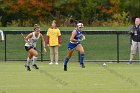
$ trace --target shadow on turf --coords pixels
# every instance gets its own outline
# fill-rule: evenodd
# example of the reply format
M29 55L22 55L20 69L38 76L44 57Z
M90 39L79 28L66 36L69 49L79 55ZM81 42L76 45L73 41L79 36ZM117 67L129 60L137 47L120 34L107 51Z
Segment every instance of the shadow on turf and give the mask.
M116 71L112 69L108 66L104 66L102 65L103 68L112 74L113 74L117 77L127 82L133 86L135 87L138 86L138 83L133 80L130 78L123 75ZM101 64L97 63L95 64L97 64L101 66Z
M43 70L39 70L39 72L43 74L48 77L49 77L54 80L60 84L64 86L67 86L69 84L67 82L51 74Z
M63 86L67 86L69 84L67 82L49 73L43 70L39 70L39 72L43 74L48 77L49 77L53 80L54 80ZM72 91L72 93L78 93L76 91ZM1 93L5 93L7 92L3 92Z

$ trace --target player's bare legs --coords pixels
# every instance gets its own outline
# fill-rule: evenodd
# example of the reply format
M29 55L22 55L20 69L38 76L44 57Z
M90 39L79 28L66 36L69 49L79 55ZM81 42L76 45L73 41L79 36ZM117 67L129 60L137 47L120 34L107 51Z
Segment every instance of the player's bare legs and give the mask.
M28 52L27 64L25 66L27 69L27 71L31 71L30 68L29 64L30 64L31 61L32 63L32 67L36 69L39 69L35 63L37 59L38 55L38 52L33 48L31 48Z
M67 64L72 55L74 51L73 48L72 50L68 50L67 56L64 61L64 71L67 71Z
M70 58L71 58L72 54L73 54L74 50L68 50L67 57Z
M32 67L36 69L39 69L35 63L37 59L38 55L38 53L35 49L31 48L28 52L32 55Z
M82 68L85 68L83 60L84 60L84 49L81 44L79 44L76 46L76 50L80 52L80 64ZM67 64L72 55L74 51L74 49L70 50L68 50L67 56L64 61L64 71L67 71Z
M80 53L80 64L82 68L85 68L84 63L84 55L85 57L84 53L84 49L82 45L80 43L78 46L77 44L76 51L77 49Z
M80 43L78 46L77 44L76 50L77 50L81 53L79 54L84 54L84 49L82 45Z
M32 63L32 59L33 55L29 53L28 52L27 64L25 65L29 66L30 64L31 61Z

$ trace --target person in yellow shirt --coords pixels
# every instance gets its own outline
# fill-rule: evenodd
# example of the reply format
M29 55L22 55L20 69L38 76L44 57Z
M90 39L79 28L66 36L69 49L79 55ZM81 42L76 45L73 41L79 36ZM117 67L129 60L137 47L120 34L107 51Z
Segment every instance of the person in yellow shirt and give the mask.
M58 29L56 25L56 21L53 21L50 28L48 30L46 36L46 43L49 47L50 51L50 63L48 64L53 64L55 61L56 66L58 63L58 50L59 46L62 42L61 33L59 29Z

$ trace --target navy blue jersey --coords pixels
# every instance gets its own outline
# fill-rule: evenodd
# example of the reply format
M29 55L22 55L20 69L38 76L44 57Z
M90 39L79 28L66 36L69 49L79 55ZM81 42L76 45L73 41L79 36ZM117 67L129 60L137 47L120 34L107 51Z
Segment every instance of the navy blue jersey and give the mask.
M76 48L78 44L79 45L80 44L79 40L78 42L74 42L70 41L68 45L68 50L71 50ZM73 30L76 31L76 35L75 35L74 39L78 40L82 34L82 31L78 31L78 29L76 28Z
M78 29L76 27L74 31L76 31L77 34L75 35L74 39L78 40L81 35L82 35L82 31L78 31Z
M134 25L131 30L132 32L131 31L131 36L132 40L136 42L140 42L140 25L138 26L136 26Z

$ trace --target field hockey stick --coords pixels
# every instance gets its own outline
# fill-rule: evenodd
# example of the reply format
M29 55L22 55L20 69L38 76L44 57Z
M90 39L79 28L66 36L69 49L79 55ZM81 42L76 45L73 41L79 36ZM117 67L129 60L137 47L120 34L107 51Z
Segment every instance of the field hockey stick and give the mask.
M22 32L21 34L24 39L26 38L24 36Z
M36 49L40 54L44 56L45 54L40 51L40 50L36 48ZM25 40L25 35L24 37L23 33L21 33L22 36ZM48 53L46 52L45 52L46 54ZM30 43L30 42L29 41L29 43Z

